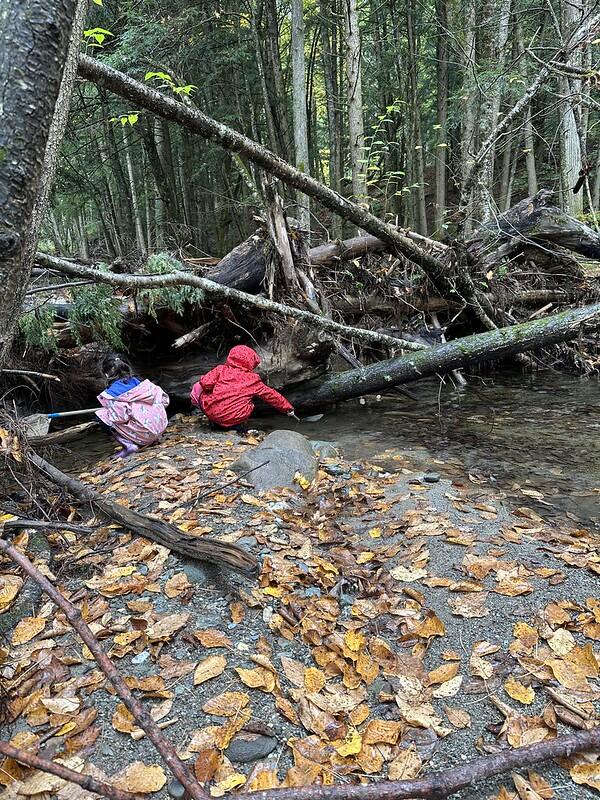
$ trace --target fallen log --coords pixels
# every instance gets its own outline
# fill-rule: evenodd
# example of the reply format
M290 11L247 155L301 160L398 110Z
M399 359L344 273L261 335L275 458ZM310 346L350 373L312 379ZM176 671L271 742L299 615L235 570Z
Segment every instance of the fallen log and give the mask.
M255 570L258 562L252 555L239 546L205 537L201 539L186 534L175 526L156 518L145 515L114 502L80 481L68 475L32 451L28 456L28 460L38 471L52 482L83 502L89 503L104 515L137 534L147 538L178 553L193 558L227 566L235 570L246 572Z
M437 374L443 374L475 364L503 358L576 338L584 325L595 327L600 326L600 302L543 318L458 339L419 352L379 362L367 367L339 373L317 384L310 384L288 394L288 399L298 408L312 408L373 393L384 391L392 387Z
M600 234L584 223L571 216L551 203L554 192L544 189L518 203L495 220L481 227L468 244L468 249L473 258L481 262L484 267L488 267L514 256L519 250L532 245L557 245L592 259L600 259Z
M99 425L98 421L91 421L69 427L64 430L56 431L42 435L33 435L27 437L30 444L34 446L42 446L46 447L60 445L70 442L85 436L92 431L98 429Z
M118 275L106 271L71 263L39 252L36 257L38 263L61 272L92 278L99 282L126 289L154 288L181 285L192 286L203 290L209 295L234 301L242 305L258 308L266 312L289 318L301 320L311 326L349 338L399 349L414 350L423 350L423 345L398 339L365 329L348 326L310 312L246 293L187 272L177 271L170 273L155 275Z

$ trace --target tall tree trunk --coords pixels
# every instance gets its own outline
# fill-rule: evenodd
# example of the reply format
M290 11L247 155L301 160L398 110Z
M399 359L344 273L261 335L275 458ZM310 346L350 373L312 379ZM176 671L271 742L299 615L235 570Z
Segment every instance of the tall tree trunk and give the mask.
M486 9L489 26L487 62L492 75L491 79L482 91L479 128L480 142L484 142L496 126L500 110L502 95L502 74L506 62L510 20L511 0L492 0ZM476 181L475 192L474 212L476 219L484 223L490 220L496 212L493 189L494 185L494 171L496 152L496 146L491 146L485 155Z
M321 28L321 51L327 112L329 159L329 186L335 191L340 191L342 170L341 163L341 128L336 107L338 93L336 77L336 55L330 35L332 30L330 0L320 0ZM337 217L332 220L331 233L334 238L339 238L342 233L342 227Z
M461 118L460 178L463 203L469 211L464 227L465 237L469 237L473 230L472 209L472 192L466 189L466 180L477 149L476 126L478 104L476 76L476 39L477 21L475 0L466 0L465 19L465 37L463 51L463 61L462 102L464 103ZM467 190L468 196L464 196Z
M576 105L581 88L581 81L564 77L559 77L559 93L563 98L559 107L560 118L561 192L562 207L571 215L579 215L583 213L583 190L574 195L572 190L578 179L582 163L582 154L580 134L577 117ZM583 11L583 0L564 0L561 4L561 29L563 40L566 40L581 22ZM577 67L582 67L581 50L570 56L570 62Z
M413 166L411 183L416 185L416 226L419 233L427 236L427 228L423 142L421 132L421 116L418 86L418 59L417 36L414 21L413 10L409 0L406 5L408 52L408 73L411 128L411 140L410 155Z
M365 156L363 109L362 90L361 42L358 17L357 0L342 0L344 19L346 58L349 145L352 179L352 194L355 201L364 204L368 204L368 200L364 160Z
M288 159L291 153L291 140L286 99L286 92L281 63L281 59L279 47L280 37L277 13L277 5L276 0L264 0L264 14L266 33L264 39L267 55L267 60L272 77L272 84L269 88L271 89L272 105L276 135L279 145L279 151L283 158Z
M528 186L528 194L532 196L537 193L538 189L535 152L533 123L532 118L531 104L528 104L525 114L523 129L523 137L524 141ZM522 59L525 53L525 46L523 36L523 31L521 22L517 19L515 31L516 35L518 52ZM527 86L530 84L529 75L525 66L524 68L524 78Z
M71 61L70 79L60 84L71 42L80 42L72 34L77 5L75 0L24 0L16 5L12 0L0 0L0 96L2 100L2 112L0 116L0 282L4 298L0 306L0 368L6 361L10 352L30 274L40 224L43 217L54 169L53 165L54 147L59 148L67 112L59 108L55 122L53 115L60 90L68 107L75 73L77 50ZM44 161L49 141L52 142L48 161ZM36 200L41 187L42 196Z
M292 89L294 132L295 160L296 168L310 175L308 131L305 54L304 49L304 9L303 0L292 0L291 7L291 48L292 70ZM298 218L304 230L310 231L310 201L307 195L297 192L297 198Z
M446 201L446 168L448 141L448 38L449 33L447 4L446 0L435 0L436 19L438 27L436 38L436 64L437 94L436 98L437 110L437 134L438 142L435 151L435 194L434 227L439 237L443 229Z
M133 208L137 246L141 256L144 258L147 256L146 244L144 235L142 219L142 213L138 198L136 179L131 152L130 140L130 136L125 126L122 129L122 133L125 157Z

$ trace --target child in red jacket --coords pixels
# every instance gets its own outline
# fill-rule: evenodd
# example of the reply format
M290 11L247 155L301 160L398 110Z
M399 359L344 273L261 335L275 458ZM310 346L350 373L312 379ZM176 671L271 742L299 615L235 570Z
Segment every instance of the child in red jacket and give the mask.
M226 429L235 427L245 422L251 415L254 410L253 398L258 397L270 404L277 410L290 416L295 416L293 407L280 393L264 384L259 375L253 372L260 362L258 355L250 348L243 345L232 347L224 365L219 365L206 374L193 386L190 397L192 404L200 408L212 423Z

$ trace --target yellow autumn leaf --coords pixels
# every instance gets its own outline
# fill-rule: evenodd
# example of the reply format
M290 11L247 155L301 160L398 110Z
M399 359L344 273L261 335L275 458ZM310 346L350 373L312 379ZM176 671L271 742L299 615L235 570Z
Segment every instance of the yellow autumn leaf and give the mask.
M380 527L376 527L374 528L373 528L368 531L368 535L373 539L380 538L382 534L381 528Z
M195 686L201 684L223 673L227 665L227 659L221 655L216 655L208 657L199 663L195 669L193 682Z
M44 630L47 620L42 617L25 617L18 622L11 636L11 645L17 646L28 642Z
M332 741L332 745L341 757L345 757L359 753L362 747L362 736L355 728L351 728L343 740Z
M309 667L304 670L304 686L307 692L312 693L317 693L321 691L325 685L326 681L326 675L320 670L313 667Z
M10 574L5 575L0 575L0 613L2 613L8 609L22 587L23 581L20 577Z
M389 764L388 773L389 780L407 780L415 778L420 772L422 765L422 761L414 745L412 744L407 748L403 749L397 757Z
M298 484L302 489L306 491L310 487L311 483L302 473L296 472L294 476L294 482Z
M535 701L535 692L531 687L527 687L513 676L509 676L504 685L504 688L507 694L513 699L523 704L529 705Z
M249 697L247 693L231 691L228 691L212 698L205 702L201 709L206 713L219 716L234 717L238 715L240 711L248 705Z
M243 785L246 781L246 776L241 773L234 772L227 777L210 788L210 795L213 797L221 797L231 790Z
M354 653L358 653L365 646L366 640L365 634L357 630L348 630L344 637L344 642L347 648Z
M373 559L375 554L370 551L361 551L358 556L356 560L358 564L364 564L369 562Z
M148 793L153 793L161 790L166 783L166 776L161 766L156 764L151 765L147 765L140 761L132 763L117 775L112 778L111 782L117 788L131 792Z
M599 791L600 791L600 763L594 763L592 764L578 764L570 768L570 776L576 784L589 786Z

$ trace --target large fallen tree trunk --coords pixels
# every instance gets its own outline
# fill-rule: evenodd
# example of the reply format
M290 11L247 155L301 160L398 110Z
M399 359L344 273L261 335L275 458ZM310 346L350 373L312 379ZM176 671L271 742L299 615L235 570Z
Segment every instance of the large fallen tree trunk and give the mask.
M35 453L29 453L28 458L31 464L53 483L59 486L78 499L95 507L104 515L137 534L145 537L174 551L189 557L228 566L234 570L249 571L256 569L257 563L253 556L237 545L205 537L201 538L190 536L175 526L156 518L150 517L112 501L87 485L63 472Z
M489 224L482 226L468 244L471 255L482 263L482 267L487 267L511 257L520 249L526 247L556 245L593 259L600 259L600 234L591 228L552 204L553 192L549 190L541 190L534 195L521 201Z
M423 349L423 345L361 328L355 328L338 323L326 317L243 292L187 272L179 271L157 275L121 275L72 263L46 254L38 253L37 260L39 264L62 273L92 278L98 282L130 290L186 285L201 289L209 295L234 301L242 305L258 308L268 313L299 320L311 326L353 339L400 349L419 350Z
M366 394L384 391L394 386L437 374L442 374L474 364L501 359L527 351L574 339L584 325L600 327L600 302L540 319L462 338L416 353L379 362L367 367L339 373L316 385L310 385L288 393L288 399L297 407L308 408L357 397Z

